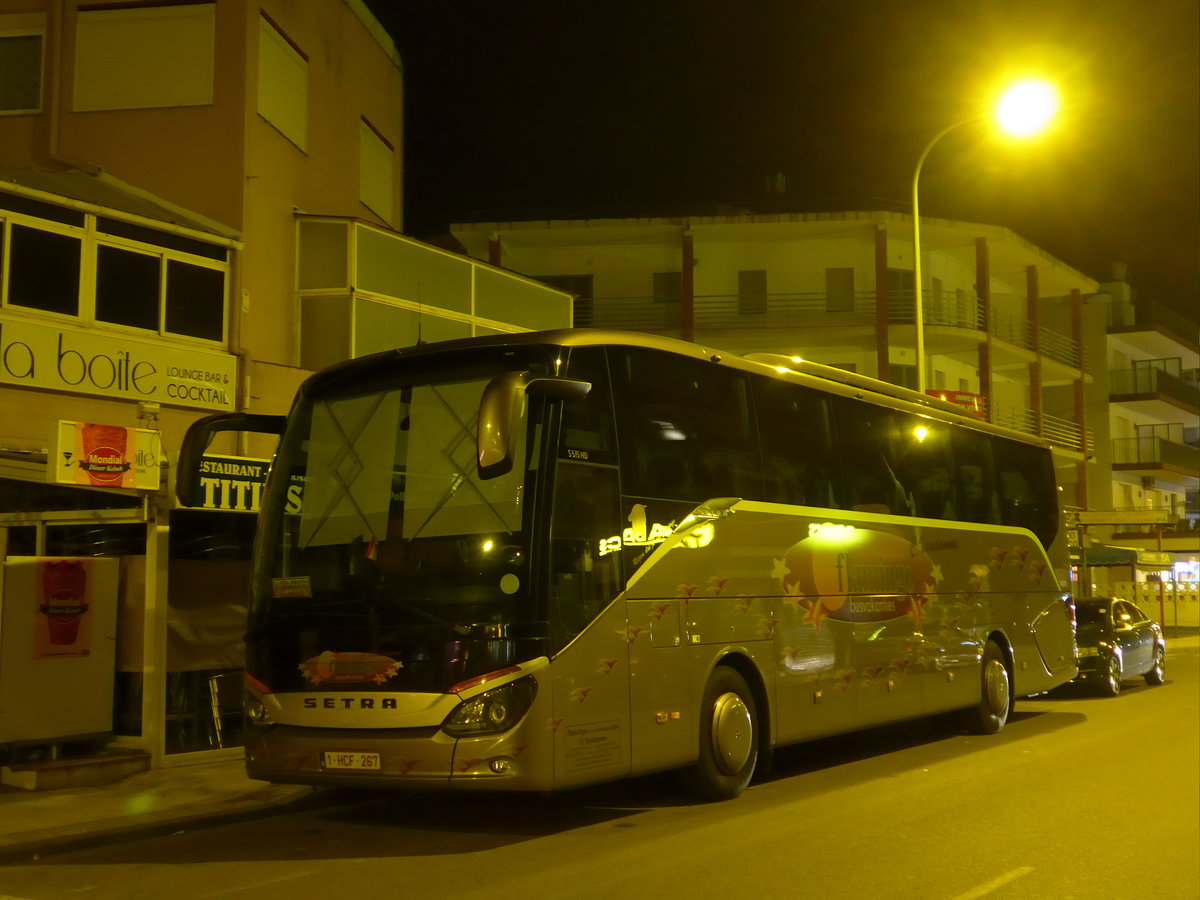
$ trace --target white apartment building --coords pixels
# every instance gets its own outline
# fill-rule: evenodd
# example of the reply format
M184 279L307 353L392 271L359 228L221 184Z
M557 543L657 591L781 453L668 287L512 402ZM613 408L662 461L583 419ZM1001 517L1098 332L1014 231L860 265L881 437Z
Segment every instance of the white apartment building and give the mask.
M1186 493L1194 497L1197 481L1195 347L1145 323L1124 282L1097 283L1004 227L921 218L925 379L927 389L974 406L991 421L1047 439L1054 447L1067 511L1167 507L1182 513ZM813 214L744 214L652 218L459 223L451 230L469 255L534 277L575 294L575 325L631 329L672 335L733 352L761 351L797 355L911 387L916 387L912 219L906 215L871 210ZM1097 567L1087 573L1097 589L1154 575L1160 560L1146 556L1117 568ZM1154 383L1127 396L1117 386L1125 371ZM1115 537L1113 526L1084 529L1086 541L1105 544ZM1140 439L1137 462L1123 441ZM1132 401L1137 412L1122 413L1117 401ZM1190 520L1179 514L1175 525L1186 530ZM1175 555L1186 556L1185 533Z

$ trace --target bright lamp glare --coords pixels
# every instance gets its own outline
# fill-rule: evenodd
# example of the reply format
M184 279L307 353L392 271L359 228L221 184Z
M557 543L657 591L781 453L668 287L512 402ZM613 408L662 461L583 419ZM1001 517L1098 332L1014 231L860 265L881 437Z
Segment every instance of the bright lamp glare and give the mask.
M1031 135L1043 129L1057 111L1059 104L1057 92L1051 84L1041 81L1025 81L1015 85L1004 94L999 103L997 110L997 119L1001 127L1010 134L1018 136Z

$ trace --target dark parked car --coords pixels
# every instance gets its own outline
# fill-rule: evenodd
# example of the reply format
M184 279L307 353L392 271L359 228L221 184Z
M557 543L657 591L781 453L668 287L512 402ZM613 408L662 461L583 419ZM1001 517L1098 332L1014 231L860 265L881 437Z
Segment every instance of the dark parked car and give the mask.
M1117 696L1122 681L1142 675L1149 685L1161 685L1164 680L1165 641L1161 627L1132 603L1116 598L1097 597L1076 601L1078 682L1093 683L1107 696Z

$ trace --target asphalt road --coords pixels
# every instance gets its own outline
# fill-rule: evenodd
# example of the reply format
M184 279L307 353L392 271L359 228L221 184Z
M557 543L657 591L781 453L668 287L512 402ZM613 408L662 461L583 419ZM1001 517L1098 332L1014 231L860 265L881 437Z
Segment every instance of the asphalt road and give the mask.
M1155 688L1133 681L1113 700L1071 691L1020 702L1007 728L996 737L965 735L947 718L880 729L779 751L772 776L732 803L694 805L665 775L553 797L409 795L350 798L345 805L48 857L38 863L0 868L0 900L267 898L605 898L923 898L954 900L1033 898L1145 898L1193 900L1200 894L1200 639L1180 640L1168 653L1168 684Z

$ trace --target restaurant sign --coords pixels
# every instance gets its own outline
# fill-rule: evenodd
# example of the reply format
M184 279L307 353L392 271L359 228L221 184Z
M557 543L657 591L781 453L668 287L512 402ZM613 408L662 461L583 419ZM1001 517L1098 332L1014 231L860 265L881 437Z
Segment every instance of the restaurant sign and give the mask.
M236 358L226 353L136 339L127 335L0 317L0 383L49 390L71 391L111 399L130 399L198 409L233 410L236 380Z

